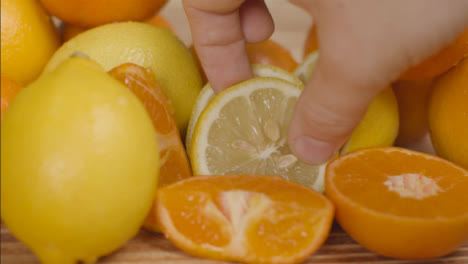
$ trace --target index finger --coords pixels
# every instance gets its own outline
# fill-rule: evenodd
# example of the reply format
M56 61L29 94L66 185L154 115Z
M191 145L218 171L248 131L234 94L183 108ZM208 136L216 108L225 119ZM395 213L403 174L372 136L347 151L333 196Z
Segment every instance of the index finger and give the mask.
M190 24L193 43L209 81L214 90L218 92L226 88L239 82L252 77L252 72L248 57L245 48L245 43L239 15L239 7L243 4L245 0L184 0L183 5Z

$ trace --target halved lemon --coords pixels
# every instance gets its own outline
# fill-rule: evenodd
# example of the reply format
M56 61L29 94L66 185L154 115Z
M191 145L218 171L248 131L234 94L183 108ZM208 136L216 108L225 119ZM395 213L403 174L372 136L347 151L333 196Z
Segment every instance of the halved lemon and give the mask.
M293 73L296 76L304 83L306 83L309 79L317 64L318 58L319 58L319 54L318 50L316 51L311 53L307 56L306 56L301 64L297 66L297 67Z
M195 175L217 175L250 174L279 176L312 188L318 191L323 191L324 187L323 182L324 166L315 166L309 165L297 159L292 153L287 144L287 138L289 126L297 100L303 88L301 84L295 84L278 78L266 77L257 77L228 88L216 96L212 100L201 114L195 127L190 149L190 157Z
M199 117L201 113L206 107L213 98L215 94L210 84L208 82L200 92L198 96L195 104L192 111L189 122L186 137L186 145L187 153L190 153L191 140L195 126ZM252 64L252 68L254 76L259 77L270 77L282 79L284 80L303 87L303 82L298 78L294 75L287 71L275 66L264 64Z

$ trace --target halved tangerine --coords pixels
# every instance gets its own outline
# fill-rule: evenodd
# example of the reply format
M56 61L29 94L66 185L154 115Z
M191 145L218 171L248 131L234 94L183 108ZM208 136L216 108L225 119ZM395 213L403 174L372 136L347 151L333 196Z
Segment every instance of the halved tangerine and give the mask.
M406 259L426 259L447 255L468 241L468 171L450 162L435 156L400 148L390 147L362 149L337 158L329 163L326 170L326 194L336 205L336 219L345 231L366 248L384 256Z
M162 90L158 85L156 81L155 76L151 69L147 69L131 63L127 63L116 67L109 72L109 74L126 85L142 102L150 116L157 134L160 154L160 169L158 186L161 187L192 176L191 168L183 145L174 115L172 106ZM157 226L155 205L153 202L153 206L143 226L152 231L159 231L159 227Z
M193 255L206 258L223 260L238 261L245 263L296 263L302 261L319 248L328 236L333 218L333 204L322 195L308 188L286 180L280 177L245 175L224 175L222 176L198 176L175 183L158 190L157 197L158 219L163 233L178 247Z

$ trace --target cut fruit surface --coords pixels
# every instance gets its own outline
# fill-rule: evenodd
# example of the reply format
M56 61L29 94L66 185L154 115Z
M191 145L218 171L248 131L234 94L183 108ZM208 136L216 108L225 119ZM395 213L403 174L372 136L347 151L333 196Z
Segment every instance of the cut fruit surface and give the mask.
M199 176L184 180L158 190L157 200L159 221L164 234L175 244L180 248L193 255L206 258L236 261L248 263L298 263L317 250L327 237L333 220L333 205L322 195L308 188L285 180L280 177L244 175L228 175L226 176Z
M299 160L293 155L287 144L287 138L289 126L297 100L303 87L277 78L257 77L228 88L216 96L208 105L200 116L193 134L190 151L190 158L195 175L255 174L281 176L286 179L311 187L319 191L323 191L323 176L324 166L315 166L309 165Z
M150 68L146 69L135 64L128 63L119 66L111 70L109 74L127 86L142 102L151 118L153 125L156 130L160 154L160 167L158 188L192 176L190 165L183 145L179 133L172 106L162 90L157 84L154 74ZM152 231L159 231L156 220L156 208L153 202L153 206L143 226Z
M200 92L197 99L192 111L187 130L186 141L186 145L187 153L190 153L191 140L195 126L201 113L206 107L213 98L214 98L215 94L210 84L208 82ZM252 68L254 76L259 77L270 77L282 79L284 80L303 87L302 81L289 72L278 67L265 64L252 64Z
M317 64L319 56L319 53L320 52L316 51L306 56L301 64L297 66L293 73L296 76L305 84L309 79Z
M401 148L386 147L362 149L342 156L330 162L326 170L326 193L336 206L336 218L345 231L351 235L355 240L370 250L385 256L408 259L422 259L439 257L450 253L468 241L468 197L465 193L468 189L468 171L452 163L434 156Z

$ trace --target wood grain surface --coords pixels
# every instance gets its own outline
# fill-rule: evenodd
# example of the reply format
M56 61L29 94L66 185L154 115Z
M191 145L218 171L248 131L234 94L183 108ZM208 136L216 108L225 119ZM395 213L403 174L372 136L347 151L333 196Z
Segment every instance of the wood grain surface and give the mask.
M373 253L368 251L354 241L336 225L335 225L328 239L318 252L308 258L304 263L307 264L347 264L351 263L386 264L468 264L468 244L458 249L455 253L440 259L416 261L400 260L382 257ZM104 257L99 260L97 264L218 264L227 262L214 261L201 259L190 256L178 249L162 235L141 231L135 238L131 240L122 248L110 256ZM1 229L1 257L0 262L3 264L38 264L40 263L33 253L14 237L6 227L2 224Z

